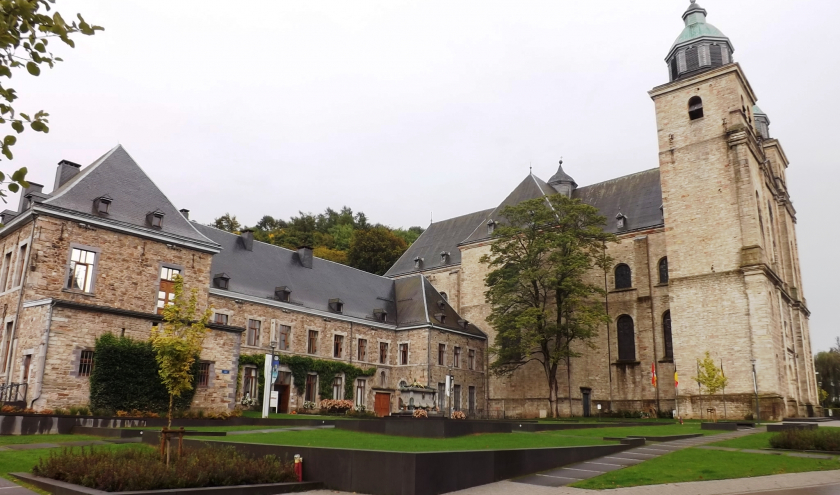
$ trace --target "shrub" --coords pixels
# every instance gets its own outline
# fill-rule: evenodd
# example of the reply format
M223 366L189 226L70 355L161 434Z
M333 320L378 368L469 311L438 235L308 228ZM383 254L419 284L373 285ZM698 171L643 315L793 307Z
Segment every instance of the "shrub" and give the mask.
M306 410L313 410L317 408L317 404L315 402L309 401L305 401L303 404L303 409Z
M460 411L454 411L452 414L452 419L462 420L466 419L466 416L464 412Z
M771 437L770 444L773 448L795 450L814 450L840 452L840 430L832 428L819 428L816 430L789 430L781 432Z
M413 417L416 418L428 418L428 416L427 412L423 409L415 409L413 413Z
M281 461L273 455L257 458L239 452L232 447L211 447L198 449L186 449L183 456L175 458L168 468L162 461L159 452L151 448L134 448L122 450L89 449L52 451L47 459L42 458L32 471L35 475L106 491L155 490L288 482L296 480L292 463Z
M320 408L324 413L329 414L345 414L349 410L353 408L353 401L349 400L333 400L325 399L320 402Z

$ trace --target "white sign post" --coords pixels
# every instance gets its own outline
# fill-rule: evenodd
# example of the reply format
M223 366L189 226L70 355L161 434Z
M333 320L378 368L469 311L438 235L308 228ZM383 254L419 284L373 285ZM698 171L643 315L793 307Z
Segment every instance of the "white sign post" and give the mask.
M272 354L266 354L265 357L264 374L265 380L262 407L262 418L268 418L270 403L270 393L273 384L269 380L271 376L272 366Z
M269 407L275 409L275 412L277 412L279 397L279 391L271 391L270 402Z

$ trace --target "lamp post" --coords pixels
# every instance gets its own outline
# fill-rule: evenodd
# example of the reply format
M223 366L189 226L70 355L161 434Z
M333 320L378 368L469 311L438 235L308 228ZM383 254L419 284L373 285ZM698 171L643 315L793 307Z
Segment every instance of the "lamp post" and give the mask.
M756 365L756 359L751 359L752 367L752 371L754 384L755 402L755 413L756 411L755 418L757 425L760 421L760 415L759 400L757 384Z

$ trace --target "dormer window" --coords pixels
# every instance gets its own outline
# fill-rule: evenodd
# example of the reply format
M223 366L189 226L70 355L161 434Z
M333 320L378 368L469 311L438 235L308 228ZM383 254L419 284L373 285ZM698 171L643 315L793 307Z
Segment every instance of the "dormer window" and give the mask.
M619 212L616 216L616 223L617 229L625 229L627 226L627 216Z
M441 291L440 294L444 301L448 301L448 296L446 292Z
M440 253L441 263L443 265L447 264L449 260L450 254L450 253L444 251Z
M342 300L337 298L333 299L329 299L329 309L334 312L338 313L342 313L344 304Z
M109 209L113 199L106 195L98 198L94 202L94 208L97 213L105 215L109 214Z
M437 303L438 308L442 310L445 309L446 305L444 301L445 300L438 300Z
M373 313L374 315L374 319L379 322L386 322L387 316L387 312L383 309L375 309Z
M497 225L495 221L491 219L491 220L488 221L487 225L487 229L488 235L492 235Z
M290 298L291 290L289 287L285 286L275 287L275 297L278 301L283 302L290 302Z
M446 315L443 313L437 313L433 316L442 324L445 324L446 320Z
M468 327L469 323L469 321L464 319L460 319L458 320L458 324L461 328L465 329Z
M662 220L664 221L664 204L663 204L659 207L661 219Z
M153 211L147 214L147 221L151 227L156 228L162 228L162 222L164 217L164 213L158 210Z
M229 283L230 277L225 273L219 273L213 276L213 280L214 286L219 289L225 290L229 290Z
M421 268L423 259L418 256L414 258L414 265L415 269L419 269Z

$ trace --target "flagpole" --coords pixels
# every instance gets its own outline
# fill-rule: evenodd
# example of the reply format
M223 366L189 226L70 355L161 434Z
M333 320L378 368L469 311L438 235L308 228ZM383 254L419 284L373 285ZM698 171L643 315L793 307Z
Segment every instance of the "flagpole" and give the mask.
M677 414L678 419L680 418L679 405L678 398L679 400L679 394L678 389L679 385L677 369L676 360L674 359L674 368L675 390L675 407Z
M698 392L700 396L701 402L701 408L700 412L701 418L700 418L702 423L703 417L703 405L702 390L700 381L699 360L698 360L696 364L697 366L697 374Z
M724 415L724 419L727 419L726 403L725 392L725 383L724 381L723 390L723 399ZM722 358L721 359L721 374L724 379L725 379L725 374L724 374Z

